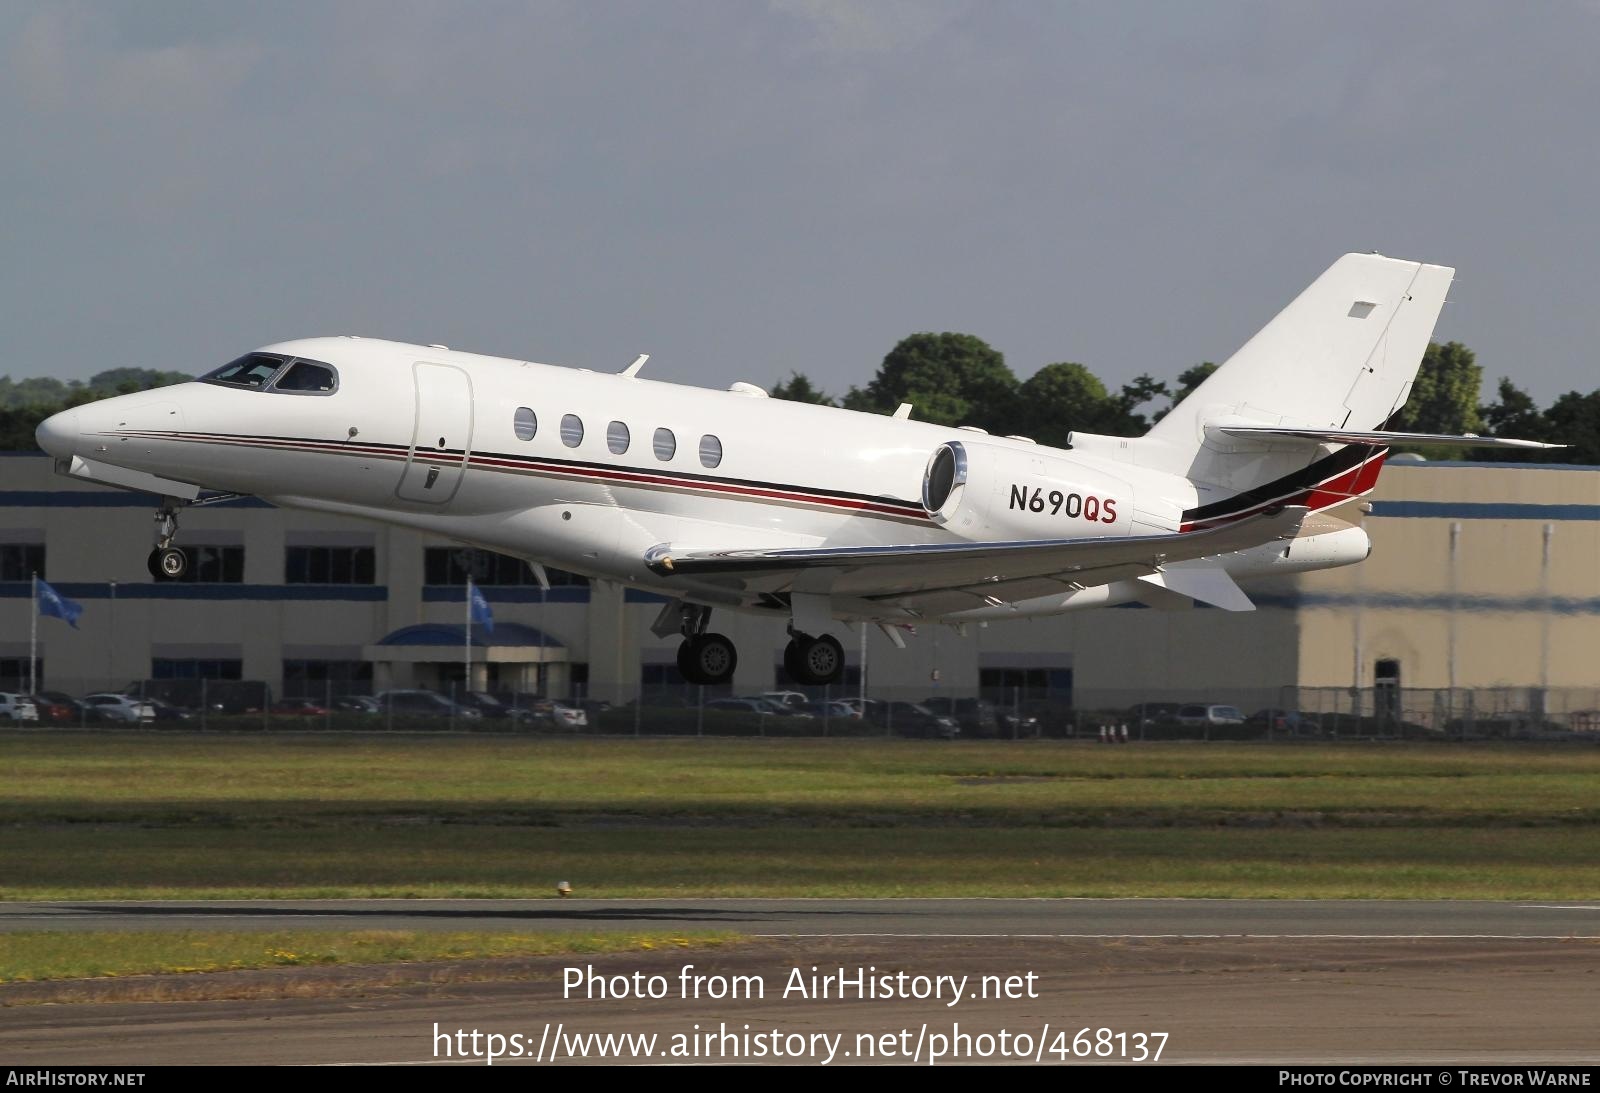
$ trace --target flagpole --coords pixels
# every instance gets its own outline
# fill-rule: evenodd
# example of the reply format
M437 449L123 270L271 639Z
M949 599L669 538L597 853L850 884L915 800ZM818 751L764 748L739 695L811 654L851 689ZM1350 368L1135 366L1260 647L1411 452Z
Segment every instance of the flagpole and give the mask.
M30 627L30 657L29 680L29 694L37 693L37 626L39 614L38 593L38 579L36 571L31 574L32 587Z

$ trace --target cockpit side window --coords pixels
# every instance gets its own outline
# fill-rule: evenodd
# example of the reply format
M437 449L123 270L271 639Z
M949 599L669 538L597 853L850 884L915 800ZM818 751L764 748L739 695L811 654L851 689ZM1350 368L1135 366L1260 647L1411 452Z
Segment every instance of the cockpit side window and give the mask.
M201 381L249 389L264 389L275 375L285 364L288 358L276 354L249 353L201 377Z
M331 365L298 357L272 385L272 390L279 392L320 395L331 394L338 388L337 374Z

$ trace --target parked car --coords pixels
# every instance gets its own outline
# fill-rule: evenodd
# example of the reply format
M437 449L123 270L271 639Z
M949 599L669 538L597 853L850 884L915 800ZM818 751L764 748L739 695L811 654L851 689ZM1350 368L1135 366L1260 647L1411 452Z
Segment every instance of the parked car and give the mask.
M752 715L774 717L787 716L787 710L763 697L722 697L705 703L705 708L709 710L719 710L748 713Z
M867 719L890 730L899 735L917 737L956 739L960 734L960 726L954 718L937 714L920 704L901 701L882 702L868 699L866 714Z
M15 722L29 721L34 722L39 720L38 709L33 700L27 696L18 693L0 692L0 720Z
M587 711L574 705L549 699L536 699L525 705L531 720L559 729L574 729L588 728L589 720Z
M381 712L380 707L376 699L366 696L341 696L333 700L333 708L336 712L369 715L374 715Z
M32 697L39 712L40 720L58 723L80 723L86 719L82 704L76 699L62 692L37 692Z
M1318 722L1300 712L1273 708L1267 708L1255 712L1246 719L1245 724L1275 734L1311 736L1321 734L1321 727Z
M1130 732L1135 733L1153 727L1177 725L1183 705L1178 703L1161 702L1135 704L1126 711L1126 724Z
M811 702L801 708L803 712L815 718L833 720L861 720L861 712L856 708L843 700L830 700L825 702L821 701Z
M760 697L794 710L801 710L810 705L810 701L806 695L800 692L790 690L782 691L764 692Z
M392 690L379 693L376 698L381 713L403 717L429 717L440 719L459 718L465 720L479 720L483 715L474 708L461 706L437 692L422 690Z
M101 693L85 696L82 703L91 720L111 723L134 724L149 722L155 720L155 710L147 701L123 694Z
M521 720L530 716L530 712L522 707L506 702L496 696L486 692L468 692L459 699L459 704L463 707L477 710L483 718L494 720Z
M795 704L779 700L767 694L755 696L742 696L744 700L763 703L768 711L779 716L807 718L813 716L804 708L805 703Z
M273 716L318 717L324 717L328 712L326 707L310 699L298 698L294 699L285 699L275 704L270 711Z
M181 723L195 720L197 716L195 712L186 708L155 699L145 699L144 702L152 709L154 721L168 723Z
M1245 721L1244 715L1235 706L1221 705L1194 705L1184 705L1178 712L1178 722L1187 727L1194 727L1224 725L1243 725Z

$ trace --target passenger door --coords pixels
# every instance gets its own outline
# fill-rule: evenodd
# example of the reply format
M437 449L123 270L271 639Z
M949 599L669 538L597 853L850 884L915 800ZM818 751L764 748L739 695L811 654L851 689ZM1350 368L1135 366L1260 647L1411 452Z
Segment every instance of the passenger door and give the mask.
M473 400L471 379L465 371L454 366L418 362L413 365L416 398L414 431L405 471L397 492L403 500L441 504L448 502L455 495L469 457L473 418Z

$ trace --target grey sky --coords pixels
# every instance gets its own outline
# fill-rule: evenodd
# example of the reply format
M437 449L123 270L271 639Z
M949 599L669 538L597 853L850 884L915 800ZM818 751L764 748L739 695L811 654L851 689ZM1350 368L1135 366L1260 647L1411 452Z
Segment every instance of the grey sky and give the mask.
M9 3L0 8L0 255L0 373L78 377L121 364L202 370L263 342L310 334L360 333L609 370L648 350L654 377L720 386L739 378L769 384L798 368L833 392L867 380L893 342L914 330L962 330L986 338L1023 377L1051 360L1082 360L1111 383L1225 356L1343 251L1371 249L1460 267L1438 336L1472 345L1490 378L1509 373L1543 402L1568 389L1595 390L1600 172L1600 3L1058 3L801 0L616 3Z

